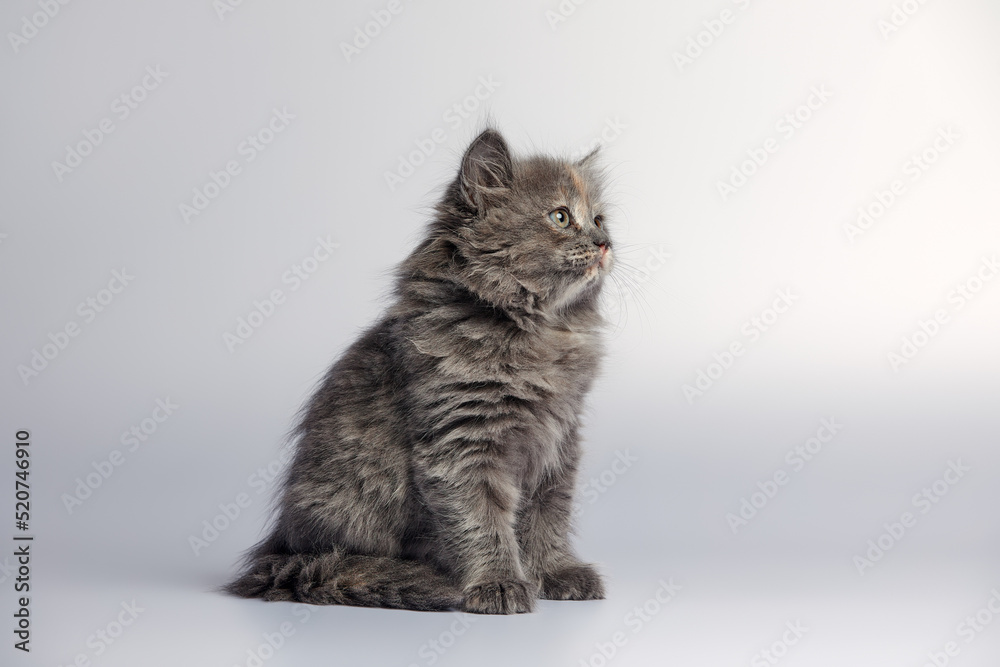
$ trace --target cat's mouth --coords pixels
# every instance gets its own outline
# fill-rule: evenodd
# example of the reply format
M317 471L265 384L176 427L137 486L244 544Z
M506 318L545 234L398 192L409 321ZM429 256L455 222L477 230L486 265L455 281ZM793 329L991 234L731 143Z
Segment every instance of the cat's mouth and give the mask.
M601 269L610 270L613 260L612 250L609 246L601 244L600 249L600 253L598 261L598 264Z
M592 263L587 267L586 272L588 274L609 273L613 260L613 256L611 248L607 245L601 244L597 255Z

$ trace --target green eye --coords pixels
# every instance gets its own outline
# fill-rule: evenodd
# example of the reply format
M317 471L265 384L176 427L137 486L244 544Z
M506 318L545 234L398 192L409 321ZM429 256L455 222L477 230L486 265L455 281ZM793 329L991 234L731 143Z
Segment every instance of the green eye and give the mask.
M566 228L570 223L571 218L567 209L563 208L558 208L548 214L549 219L560 228Z

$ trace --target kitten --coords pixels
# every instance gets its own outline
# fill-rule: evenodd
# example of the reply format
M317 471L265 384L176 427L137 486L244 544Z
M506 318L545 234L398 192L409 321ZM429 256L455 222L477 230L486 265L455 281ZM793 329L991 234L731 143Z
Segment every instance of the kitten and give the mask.
M579 415L601 359L599 291L612 265L612 242L605 227L601 177L593 153L574 163L548 157L514 158L500 133L487 128L466 149L459 172L439 202L425 238L397 270L395 300L384 317L355 341L332 367L303 411L295 455L287 471L271 534L247 554L243 573L225 589L238 596L314 603L502 614L530 612L536 599L602 600L605 588L597 571L574 556L569 540L572 499L579 458Z

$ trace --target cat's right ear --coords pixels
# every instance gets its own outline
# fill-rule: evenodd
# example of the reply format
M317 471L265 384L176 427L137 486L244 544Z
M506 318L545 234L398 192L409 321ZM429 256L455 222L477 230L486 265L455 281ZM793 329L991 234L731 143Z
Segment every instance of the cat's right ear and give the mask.
M459 177L460 192L465 201L479 212L487 208L512 185L513 177L513 166L511 154L508 145L500 133L492 129L487 129L474 139L463 156Z

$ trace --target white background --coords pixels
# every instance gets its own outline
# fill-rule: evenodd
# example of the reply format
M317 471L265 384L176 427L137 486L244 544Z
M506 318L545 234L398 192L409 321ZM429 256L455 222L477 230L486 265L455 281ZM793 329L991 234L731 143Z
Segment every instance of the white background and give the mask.
M922 665L954 640L960 667L994 666L1000 653L1000 618L970 636L959 625L985 607L1000 583L998 412L1000 279L977 282L983 259L998 258L1000 6L986 0L908 2L893 27L894 2L641 2L531 3L410 2L348 59L343 50L387 3L246 2L221 15L212 2L69 2L32 33L38 2L11 0L0 11L0 65L5 101L0 110L0 271L2 302L0 509L0 540L13 545L13 440L19 428L32 432L32 653L14 651L12 547L1 549L3 665L69 665L81 655L95 665L252 665L265 639L287 621L295 631L264 655L266 665L761 665L772 648L783 665ZM270 491L256 473L276 461L294 414L331 361L384 307L392 268L420 238L427 213L488 113L521 155L539 151L575 155L603 135L616 207L610 226L621 258L607 304L613 316L609 357L588 409L578 551L607 573L609 599L591 603L544 602L529 616L475 619L466 631L460 615L335 608L302 608L233 599L214 592L263 530ZM286 300L231 352L223 337L277 288ZM188 223L180 211L232 159L241 171ZM800 471L785 456L815 435L824 417L844 426ZM282 276L314 252L319 237L340 245L297 290ZM855 560L907 511L916 519L877 562L860 567ZM123 270L135 278L89 322L77 308ZM238 146L268 125L275 108L295 116L251 162ZM53 168L107 117L115 128L68 174ZM882 215L853 239L845 229L897 179L901 192ZM433 135L444 141L393 189L385 178ZM958 461L970 470L932 504L913 501ZM897 368L889 360L941 309L946 320ZM148 67L166 74L123 119L119 99L144 81ZM132 601L144 610L110 645L96 638ZM792 292L794 304L774 321L767 311L780 289ZM144 423L151 435L131 452L121 434ZM763 505L745 525L730 526L744 499ZM752 495L781 471L789 476L771 499ZM718 188L740 168L753 175L724 198ZM150 421L158 398L180 406L161 424ZM735 341L745 350L725 368L710 366ZM716 377L701 395L684 395L701 371ZM80 328L61 350L46 345L72 322ZM654 602L662 580L682 587L668 604ZM759 168L745 162L771 139L775 150ZM219 516L241 493L249 501L233 521ZM93 476L116 449L122 458L107 479ZM771 321L754 341L743 327L756 316ZM786 622L809 629L784 651ZM52 357L36 375L26 374L36 350ZM970 301L954 296L959 284L978 290ZM655 610L639 625L633 608ZM191 537L213 538L195 552ZM799 113L793 133L782 118ZM914 172L914 157L934 162Z

